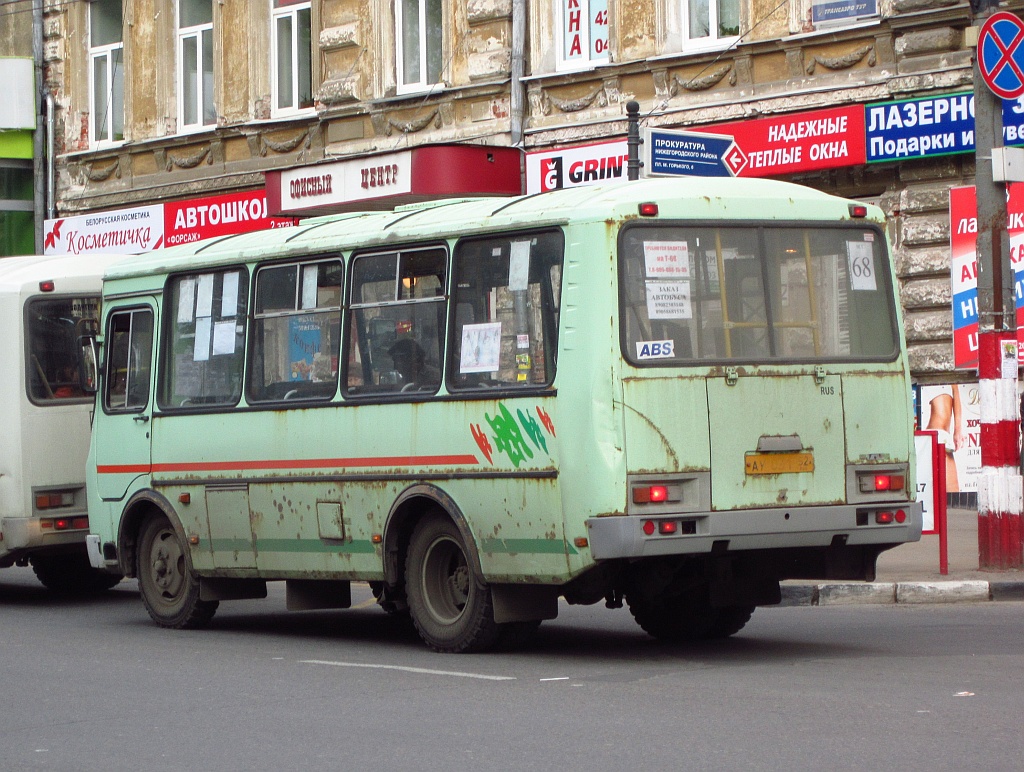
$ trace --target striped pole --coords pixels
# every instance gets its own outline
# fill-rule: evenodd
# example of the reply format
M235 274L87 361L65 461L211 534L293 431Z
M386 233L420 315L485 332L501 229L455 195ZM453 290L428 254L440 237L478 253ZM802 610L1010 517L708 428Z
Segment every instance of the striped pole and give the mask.
M1017 388L1017 349L1016 336L1014 332L982 331L979 336L979 373L981 472L978 488L979 566L981 570L1001 570L1021 568L1024 564L1021 534L1021 518L1024 502L1018 445L1020 422Z

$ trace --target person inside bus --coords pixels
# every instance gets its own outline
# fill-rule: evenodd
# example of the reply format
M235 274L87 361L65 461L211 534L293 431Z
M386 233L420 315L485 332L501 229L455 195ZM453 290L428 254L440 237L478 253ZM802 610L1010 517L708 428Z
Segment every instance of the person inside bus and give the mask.
M439 386L441 378L439 369L426 361L426 355L422 347L413 338L402 338L390 346L387 352L392 359L395 368L401 376L405 385L414 384L421 388L434 388Z

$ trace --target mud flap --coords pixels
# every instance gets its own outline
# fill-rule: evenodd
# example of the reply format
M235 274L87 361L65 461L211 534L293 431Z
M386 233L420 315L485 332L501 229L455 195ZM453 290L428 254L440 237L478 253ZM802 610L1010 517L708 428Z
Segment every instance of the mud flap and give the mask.
M558 588L540 585L493 584L491 590L494 621L499 624L513 622L556 619L558 609Z

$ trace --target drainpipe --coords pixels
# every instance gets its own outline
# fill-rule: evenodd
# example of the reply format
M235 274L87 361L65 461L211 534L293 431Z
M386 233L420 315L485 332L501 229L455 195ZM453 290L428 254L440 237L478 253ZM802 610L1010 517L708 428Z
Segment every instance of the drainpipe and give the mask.
M35 130L33 134L33 201L35 248L36 254L43 254L43 235L45 200L45 174L44 165L45 161L43 100L42 95L44 83L43 70L43 0L32 0L32 30L36 113Z
M55 127L56 123L55 116L55 100L52 94L47 90L44 97L46 109L46 205L47 219L56 219L55 159Z
M525 74L526 15L527 11L526 0L512 0L512 39L510 101L510 122L511 146L523 149L524 143L525 85L522 79Z

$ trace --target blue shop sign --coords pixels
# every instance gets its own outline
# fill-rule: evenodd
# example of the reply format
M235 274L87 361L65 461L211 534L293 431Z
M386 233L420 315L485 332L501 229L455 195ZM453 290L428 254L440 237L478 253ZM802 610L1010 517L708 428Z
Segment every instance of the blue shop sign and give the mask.
M815 25L835 21L848 20L877 15L877 0L826 0L821 2L815 1L812 6L812 21Z
M879 162L974 152L974 98L971 92L943 96L869 104L865 106L866 148L868 162ZM1002 100L1003 145L1024 145L1024 99Z

